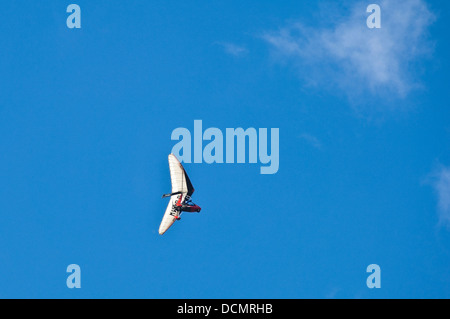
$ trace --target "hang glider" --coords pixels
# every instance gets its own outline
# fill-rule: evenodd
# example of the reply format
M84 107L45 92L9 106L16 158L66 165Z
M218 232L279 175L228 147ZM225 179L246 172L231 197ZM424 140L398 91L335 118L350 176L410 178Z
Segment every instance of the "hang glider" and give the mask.
M167 207L160 226L159 229L159 234L164 234L173 224L176 220L180 220L181 212L200 212L201 208L197 205L196 205L191 201L191 197L194 192L194 188L187 174L182 165L176 157L175 155L171 154L168 157L171 180L172 188L172 192L168 194L165 194L161 197L171 197Z

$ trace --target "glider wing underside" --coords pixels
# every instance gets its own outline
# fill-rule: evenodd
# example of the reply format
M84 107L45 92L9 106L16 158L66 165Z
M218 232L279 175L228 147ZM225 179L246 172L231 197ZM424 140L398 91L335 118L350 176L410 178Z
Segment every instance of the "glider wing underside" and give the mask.
M159 234L164 234L172 225L175 221L177 212L173 209L177 201L179 196L183 196L181 194L179 195L172 195L169 202L162 220L159 229Z
M169 166L171 179L172 189L172 194L164 215L158 232L162 235L172 226L179 214L176 208L176 203L179 201L181 204L187 196L193 195L194 189L191 182L182 165L174 154L170 154L168 158L169 162Z
M182 165L178 160L175 155L171 154L168 156L169 161L169 165L171 178L172 188L172 193L175 193L179 192L183 194L190 196L194 193L194 189L192 184L187 174Z

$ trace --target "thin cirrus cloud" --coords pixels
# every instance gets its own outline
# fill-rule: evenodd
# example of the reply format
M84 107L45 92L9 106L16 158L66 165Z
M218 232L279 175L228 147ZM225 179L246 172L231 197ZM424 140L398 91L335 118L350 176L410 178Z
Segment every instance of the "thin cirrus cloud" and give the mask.
M322 150L322 144L317 137L307 133L304 133L300 135L299 138L303 140L309 144L313 147L319 150Z
M224 50L227 54L237 57L241 57L247 54L248 53L248 49L246 47L238 45L233 43L227 42L219 42L216 44L219 44Z
M441 166L439 169L434 172L433 176L432 184L436 192L438 200L439 224L446 227L450 228L450 167Z
M420 86L415 65L421 58L430 56L433 45L429 38L428 28L435 19L424 0L392 1L379 1L381 12L381 29L369 29L366 23L367 17L371 14L366 12L367 3L360 2L353 6L346 14L342 14L334 19L335 23L330 26L316 27L306 26L299 22L294 22L281 28L277 31L264 33L262 37L270 46L277 59L291 63L297 67L300 77L306 85L337 88L350 95L369 92L373 95L385 93L398 98L405 98L411 90Z

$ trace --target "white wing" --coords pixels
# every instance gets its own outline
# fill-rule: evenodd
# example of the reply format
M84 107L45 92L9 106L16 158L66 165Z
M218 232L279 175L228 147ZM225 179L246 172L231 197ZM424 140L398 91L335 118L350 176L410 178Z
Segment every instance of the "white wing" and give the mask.
M161 223L159 229L159 234L161 235L163 234L172 226L176 219L177 213L173 208L177 201L179 197L179 196L183 196L182 201L185 195L181 194L177 194L179 195L174 195L170 197L170 200L167 207Z
M160 226L159 230L159 234L163 234L173 225L179 212L174 208L177 201L181 198L182 203L187 195L193 195L194 189L183 167L174 154L170 154L168 157L172 188L172 193L179 193L171 196Z
M180 192L184 194L191 196L194 191L194 189L182 165L176 157L175 155L171 154L168 156L171 179L172 189L172 193Z

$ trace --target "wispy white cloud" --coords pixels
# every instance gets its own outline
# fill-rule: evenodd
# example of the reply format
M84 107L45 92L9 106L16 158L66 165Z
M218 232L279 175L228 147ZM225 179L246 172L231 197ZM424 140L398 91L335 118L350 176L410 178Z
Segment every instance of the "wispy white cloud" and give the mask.
M272 48L278 59L291 61L298 69L300 76L306 84L340 88L349 95L369 92L374 95L385 93L401 98L406 96L412 89L418 86L418 81L415 73L414 64L419 58L429 55L432 51L432 45L427 32L429 26L434 21L434 17L424 0L391 1L385 0L379 2L381 9L381 29L369 29L365 23L369 13L366 12L367 2L358 2L345 14L336 18L334 25L315 28L298 23L292 23L274 32L267 32L262 36Z
M439 224L450 228L450 167L445 167L443 166L438 169L432 175L432 184L437 194L438 200Z
M304 133L299 136L299 137L315 148L319 150L322 150L322 144L317 137L307 133Z
M236 57L240 57L245 55L248 53L248 49L246 47L238 45L233 43L227 42L218 42L219 45L223 47L224 51L228 54Z
M325 298L328 299L336 299L336 298L338 294L341 290L340 288L335 287L331 289L326 293Z

